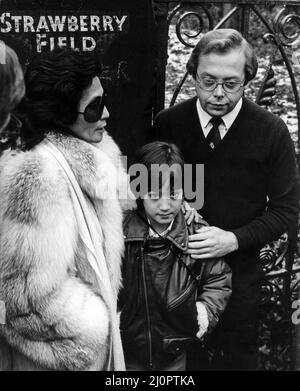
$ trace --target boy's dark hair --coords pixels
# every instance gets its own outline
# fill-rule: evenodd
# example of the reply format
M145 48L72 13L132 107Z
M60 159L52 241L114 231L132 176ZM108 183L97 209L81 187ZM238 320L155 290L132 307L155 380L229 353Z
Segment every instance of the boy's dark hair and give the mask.
M31 148L43 139L46 132L50 130L63 130L68 132L68 126L72 124L76 121L78 114L78 104L81 98L83 90L90 86L94 77L100 76L101 70L101 66L97 57L94 53L88 52L82 52L68 48L58 48L54 50L38 56L29 64L25 74L26 96L21 105L20 112L23 124L22 135L22 140L26 149Z
M175 144L164 142L157 141L146 144L138 149L135 155L134 159L133 164L141 164L145 166L149 174L151 171L151 167L153 164L173 166L171 165L179 165L181 168L181 173L183 173L184 166L184 162L183 158L179 149ZM140 197L136 200L138 209L143 209L143 201ZM148 175L148 188L151 188L151 175ZM161 177L159 182L161 187Z
M216 29L208 32L198 41L191 54L186 66L188 72L195 80L197 75L197 70L200 56L212 53L224 54L227 53L233 49L242 49L244 53L246 61L245 66L245 85L254 78L257 72L258 65L257 60L252 47L248 42L237 30L231 29Z

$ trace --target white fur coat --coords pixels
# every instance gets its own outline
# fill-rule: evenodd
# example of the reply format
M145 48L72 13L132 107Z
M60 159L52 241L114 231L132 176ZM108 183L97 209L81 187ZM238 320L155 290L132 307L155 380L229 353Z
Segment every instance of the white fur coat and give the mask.
M27 152L7 151L0 160L0 298L6 305L6 323L0 327L0 356L5 365L11 369L31 369L46 368L54 370L72 370L103 369L107 356L107 341L109 333L109 326L107 309L101 297L101 290L92 271L86 261L85 251L80 241L75 217L67 183L60 167L52 160L43 156L43 148L39 145ZM73 137L52 133L47 136L62 152L71 167L80 186L87 199L95 208L95 219L99 220L103 233L104 251L115 295L117 295L120 284L120 265L123 248L122 219L122 210L120 200L113 194L103 200L103 188L119 190L121 185L127 184L127 176L120 162L120 151L109 135L105 133L100 144L92 145ZM118 181L118 186L109 186L112 181Z

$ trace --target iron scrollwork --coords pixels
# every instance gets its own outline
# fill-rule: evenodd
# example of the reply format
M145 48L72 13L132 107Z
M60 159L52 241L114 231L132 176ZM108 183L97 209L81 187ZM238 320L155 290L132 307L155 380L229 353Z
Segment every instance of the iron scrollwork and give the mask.
M273 21L273 26L268 22L255 6L251 5L250 8L263 24L267 28L268 32L264 37L266 39L273 42L275 46L275 50L279 50L279 51L284 62L289 75L293 92L295 99L298 122L300 125L300 100L296 82L293 70L290 62L284 47L290 46L291 47L299 42L300 32L300 20L298 15L290 14L284 15L286 11L286 7L284 7L278 12ZM289 33L288 31L288 24L290 27L292 22L294 25L293 31ZM298 133L298 147L300 150L300 143L299 130ZM265 88L264 83L260 90L263 92Z
M194 47L194 41L195 39L199 40L203 34L203 31L207 30L208 31L212 29L213 25L213 21L211 15L206 8L203 8L204 14L208 21L207 29L205 29L205 22L203 16L200 12L192 11L187 12L180 16L177 21L176 26L176 33L178 38L181 43L188 47Z
M281 37L281 43L286 46L291 46L299 40L300 36L300 15L290 14L285 15L286 8L282 8L277 14L274 19L273 26L274 24L274 29L275 33Z
M282 303L283 299L283 293L281 287L280 289L280 284L276 283L277 282L265 280L262 286L262 293L261 304L263 305L271 302L279 304L277 303Z
M265 247L260 251L260 260L261 260L264 272L267 273L275 270L282 267L288 247L288 239L286 234L280 240Z

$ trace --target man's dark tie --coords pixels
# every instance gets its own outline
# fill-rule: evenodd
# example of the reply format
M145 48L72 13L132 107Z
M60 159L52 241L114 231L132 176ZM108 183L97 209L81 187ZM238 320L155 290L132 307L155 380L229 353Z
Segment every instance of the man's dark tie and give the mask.
M219 130L219 126L223 123L223 121L221 117L212 117L210 121L210 122L212 125L212 127L206 139L211 149L213 149L221 142L221 138Z

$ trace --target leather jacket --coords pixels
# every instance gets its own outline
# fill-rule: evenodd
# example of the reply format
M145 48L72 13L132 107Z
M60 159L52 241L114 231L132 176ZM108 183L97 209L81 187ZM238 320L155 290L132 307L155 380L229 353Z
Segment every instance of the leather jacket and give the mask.
M215 326L221 314L224 310L231 294L231 272L229 267L223 259L217 259L198 261L184 254L188 243L188 235L207 223L203 221L195 226L187 227L183 213L179 213L174 220L171 231L163 238L149 238L149 228L144 213L136 210L129 212L124 221L125 247L125 255L123 265L123 287L119 297L121 312L120 326L125 359L143 363L147 368L155 370L172 361L186 350L195 339L198 328L196 301L201 301L206 307L209 323L209 331Z

